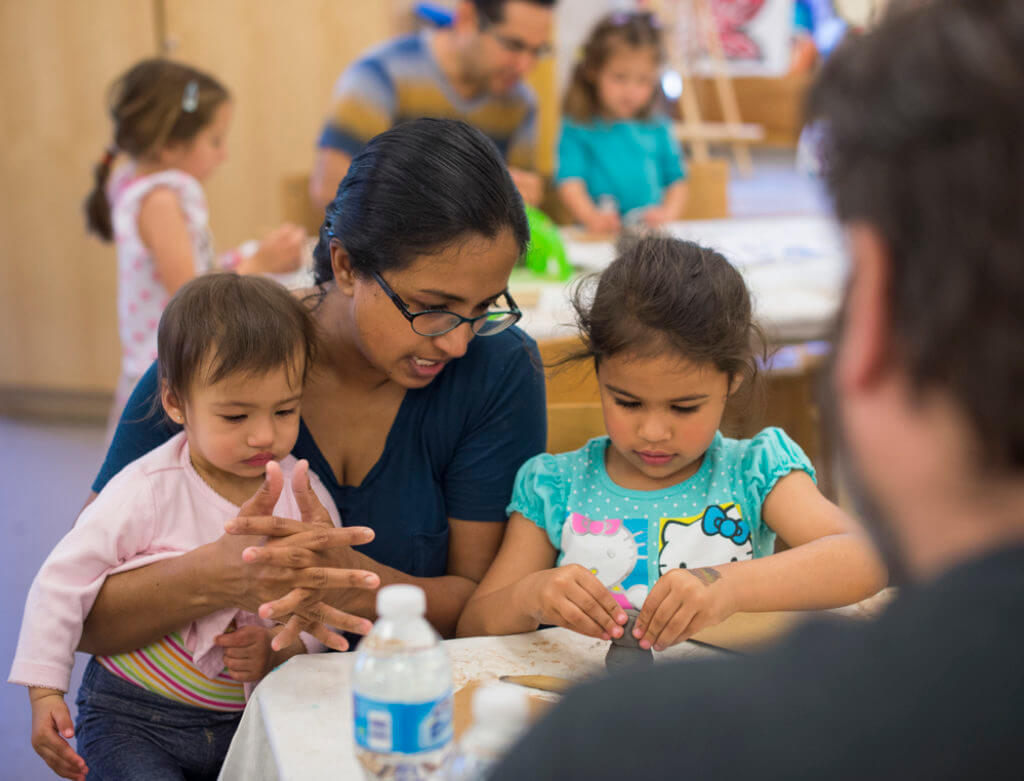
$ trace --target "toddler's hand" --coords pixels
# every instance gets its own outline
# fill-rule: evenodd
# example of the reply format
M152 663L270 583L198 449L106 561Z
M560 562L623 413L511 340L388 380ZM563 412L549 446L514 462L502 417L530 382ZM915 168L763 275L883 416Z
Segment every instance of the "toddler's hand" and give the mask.
M286 223L273 230L260 242L259 247L253 258L253 268L258 271L273 273L285 273L297 270L301 264L301 252L306 233L301 227Z
M615 234L621 231L621 221L618 214L610 211L598 211L592 216L584 221L585 228L591 233L603 235L606 234Z
M577 564L571 564L537 572L530 576L524 584L526 591L533 598L529 613L541 624L552 624L564 627L589 636L606 640L621 636L627 616L610 592L591 571Z
M224 648L224 662L229 674L234 680L242 682L258 682L269 671L271 655L271 634L267 628L256 625L247 625L235 631L219 635L214 640L215 644Z
M634 636L640 639L641 648L660 650L687 640L703 628L719 623L737 610L728 582L717 569L710 567L691 569L674 569L659 578L645 600L635 624Z
M74 728L62 693L51 689L29 687L32 715L31 744L36 752L56 774L64 778L84 781L88 770L85 761L72 748L66 740L74 736Z

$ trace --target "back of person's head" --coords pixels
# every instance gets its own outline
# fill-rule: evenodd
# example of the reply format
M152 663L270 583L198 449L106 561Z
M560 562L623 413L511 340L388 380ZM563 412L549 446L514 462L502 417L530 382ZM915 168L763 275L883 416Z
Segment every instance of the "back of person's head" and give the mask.
M615 12L602 17L594 26L583 46L580 57L573 70L563 103L564 114L577 121L586 122L600 115L601 108L597 84L599 73L613 55L623 50L648 50L659 65L664 61L665 55L661 27L656 17L651 12ZM655 90L648 104L637 116L644 118L649 117L662 97L660 90Z
M875 29L839 47L827 63L809 98L809 116L823 121L825 170L841 222L870 224L879 234L889 250L888 309L894 359L904 367L917 393L941 391L961 406L974 428L983 457L990 466L1024 468L1024 416L1020 411L1020 389L1024 387L1024 152L1024 3L1019 0L935 0L902 4Z
M762 334L753 319L750 297L742 275L719 253L692 242L660 236L623 240L615 260L601 274L594 290L585 285L576 288L574 299L578 325L586 353L599 366L602 360L619 354L640 359L670 354L698 365L712 365L730 379L742 377L749 388L758 375L756 355L764 352Z
M305 306L278 283L262 277L229 273L212 273L197 277L180 288L170 300L161 317L158 329L158 375L160 387L168 390L182 403L186 402L193 387L206 387L235 374L261 376L282 367L289 372L289 382L300 389L316 352L317 339L315 322Z
M530 236L522 200L495 145L484 134L462 121L425 118L402 123L370 140L364 149L354 157L333 201L328 205L314 256L314 274L317 285L333 280L329 241L336 238L350 256L355 272L364 275L406 268L417 256L431 254L473 235L492 239L506 229L511 230L522 254Z
M106 187L114 157L119 152L135 159L144 159L152 156L168 145L189 142L204 128L212 122L216 111L230 97L228 91L213 77L187 65L160 58L142 60L112 83L108 96L108 109L114 126L113 143L94 170L95 185L85 204L88 228L107 241L113 239L110 210Z

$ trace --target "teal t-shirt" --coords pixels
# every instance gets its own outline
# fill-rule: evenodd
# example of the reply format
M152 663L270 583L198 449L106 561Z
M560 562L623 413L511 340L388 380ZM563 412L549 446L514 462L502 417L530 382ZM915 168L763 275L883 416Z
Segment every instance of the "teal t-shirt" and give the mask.
M583 125L563 117L558 150L557 182L578 178L582 179L591 198L596 202L604 195L613 196L622 215L634 209L656 205L661 202L665 188L686 176L679 145L673 135L670 123L665 118L642 121L610 121L596 120Z
M697 472L682 483L657 491L638 491L622 488L611 481L605 467L605 452L610 442L608 437L595 438L579 450L561 454L540 454L525 462L517 474L508 513L518 512L545 530L553 546L559 551L558 565L577 563L593 571L623 605L639 608L658 577L671 569L710 566L772 554L776 534L762 521L761 506L779 479L794 470L804 470L814 479L814 469L802 449L779 428L767 428L748 440L729 439L717 433Z

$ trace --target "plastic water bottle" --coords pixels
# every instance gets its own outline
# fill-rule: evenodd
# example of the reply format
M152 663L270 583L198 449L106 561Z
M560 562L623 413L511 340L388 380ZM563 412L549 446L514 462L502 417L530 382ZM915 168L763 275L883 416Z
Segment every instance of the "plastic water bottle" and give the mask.
M424 618L426 600L423 590L413 585L393 585L380 589L377 599L378 620L371 631L358 645L353 671L354 723L356 754L368 779L398 779L413 781L440 778L449 755L453 736L452 677L450 661L438 635Z
M457 751L452 760L448 776L448 781L484 781L511 746L526 729L529 719L529 705L527 693L519 687L508 685L492 684L483 686L474 693L473 704L473 723L461 738Z

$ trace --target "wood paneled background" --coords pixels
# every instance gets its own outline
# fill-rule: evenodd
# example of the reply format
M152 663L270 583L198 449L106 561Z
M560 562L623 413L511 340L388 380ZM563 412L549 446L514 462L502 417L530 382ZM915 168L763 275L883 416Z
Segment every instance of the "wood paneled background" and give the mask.
M88 0L0 0L0 396L42 397L48 394L93 394L103 399L116 383L120 357L116 318L116 264L114 248L86 235L81 204L92 183L92 169L110 140L111 128L105 112L105 93L110 82L137 59L162 53L213 72L233 93L235 109L227 160L206 185L212 227L218 249L258 236L281 221L281 183L286 176L308 171L333 84L345 66L369 46L413 27L411 0L208 0ZM553 62L540 65L531 79L542 100L541 126L547 152L541 166L550 171L557 120Z

